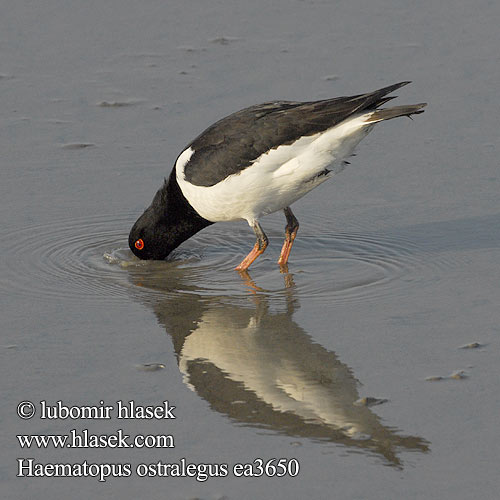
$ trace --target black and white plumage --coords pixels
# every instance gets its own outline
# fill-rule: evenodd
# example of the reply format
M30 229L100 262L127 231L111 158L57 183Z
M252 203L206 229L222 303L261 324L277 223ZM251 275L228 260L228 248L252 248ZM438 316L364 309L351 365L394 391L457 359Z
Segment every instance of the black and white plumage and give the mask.
M215 222L245 219L254 230L257 238L254 248L236 269L245 270L267 248L268 240L259 223L261 217L283 209L287 220L284 243L279 260L280 265L286 264L299 224L290 208L291 204L344 168L346 158L351 156L356 145L366 136L376 123L401 116L409 116L423 112L424 103L378 109L382 105L395 97L386 95L411 82L402 82L366 94L309 102L276 101L246 108L216 122L190 143L177 159L169 179L156 194L152 203L134 225L129 236L129 247L141 259L164 259L171 251L197 232Z

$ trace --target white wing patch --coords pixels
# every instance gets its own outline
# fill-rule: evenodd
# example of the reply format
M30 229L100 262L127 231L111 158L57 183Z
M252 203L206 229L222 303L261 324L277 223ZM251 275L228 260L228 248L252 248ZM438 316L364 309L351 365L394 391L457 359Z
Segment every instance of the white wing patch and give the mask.
M195 151L190 147L189 147L180 154L177 160L175 165L176 169L176 175L180 171L182 172L182 176L184 176L184 169L191 157L194 153Z
M190 183L185 179L184 170L194 152L192 148L185 149L178 158L175 165L177 181L184 195L193 208L204 218L213 222L245 219L251 224L261 217L289 206L335 173L344 169L343 160L351 155L357 144L367 135L374 125L368 121L372 113L360 113L321 133L301 138L289 145L282 145L263 154L254 161L251 166L236 174L231 175L222 181L212 186L198 186ZM318 176L327 168L332 170L330 174Z

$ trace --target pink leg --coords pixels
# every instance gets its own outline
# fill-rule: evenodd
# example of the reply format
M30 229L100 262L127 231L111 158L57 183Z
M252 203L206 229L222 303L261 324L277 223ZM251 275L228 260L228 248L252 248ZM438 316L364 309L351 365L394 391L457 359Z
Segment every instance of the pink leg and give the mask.
M285 239L278 262L279 265L283 267L283 266L287 265L288 260L292 246L299 228L299 224L298 221L293 214L290 208L286 207L284 210L285 215L287 219L287 225L285 229Z
M252 250L235 269L239 271L246 271L253 262L264 252L268 245L268 239L257 221L256 221L253 226L254 231L257 237L257 242Z

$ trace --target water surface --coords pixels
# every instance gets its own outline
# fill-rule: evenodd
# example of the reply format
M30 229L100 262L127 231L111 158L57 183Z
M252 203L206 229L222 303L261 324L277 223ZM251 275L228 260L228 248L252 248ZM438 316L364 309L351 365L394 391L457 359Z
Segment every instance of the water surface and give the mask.
M496 498L498 490L498 369L500 223L496 83L499 79L498 4L484 1L469 5L449 1L404 6L399 3L298 1L263 4L236 2L66 2L49 0L14 3L0 15L1 166L0 201L2 220L0 291L2 303L1 375L3 395L0 479L2 498L166 498L171 499L358 498ZM149 203L184 146L216 119L245 106L274 99L309 100L363 92L409 78L415 83L400 90L400 103L429 101L425 114L380 125L362 142L349 168L293 206L301 225L286 273L276 265L286 219L278 213L261 221L271 244L246 275L233 270L254 244L253 231L243 222L212 225L181 246L164 262L139 262L126 247L129 228ZM18 457L31 457L41 463L145 463L241 464L283 458L300 463L298 477L215 477L203 481L187 477L136 477L53 479L16 477ZM15 413L21 400L76 405L114 404L119 400L155 406L168 399L178 418L165 420L22 420ZM20 449L16 434L68 434L72 429L100 434L170 434L176 448Z

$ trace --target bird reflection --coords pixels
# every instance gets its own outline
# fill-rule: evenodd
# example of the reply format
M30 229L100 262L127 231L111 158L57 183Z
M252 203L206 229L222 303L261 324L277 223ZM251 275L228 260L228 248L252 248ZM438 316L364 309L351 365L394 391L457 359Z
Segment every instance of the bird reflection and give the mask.
M235 422L291 436L339 443L349 449L383 456L386 464L402 467L398 452L402 450L428 452L428 442L418 436L400 436L396 429L383 425L380 418L367 406L355 404L359 399L358 382L349 366L341 362L333 351L329 351L314 341L293 319L294 312L299 306L291 274L284 272L285 287L282 294L267 294L253 282L248 274L242 275L242 281L247 290L246 297L208 296L197 294L189 277L185 280L192 284L181 293L183 277L190 269L170 268L143 275L137 268L130 276L134 283L156 291L147 301L172 339L180 370L186 385L209 403L212 409L228 416Z

